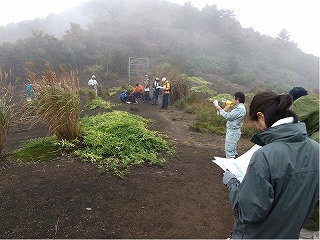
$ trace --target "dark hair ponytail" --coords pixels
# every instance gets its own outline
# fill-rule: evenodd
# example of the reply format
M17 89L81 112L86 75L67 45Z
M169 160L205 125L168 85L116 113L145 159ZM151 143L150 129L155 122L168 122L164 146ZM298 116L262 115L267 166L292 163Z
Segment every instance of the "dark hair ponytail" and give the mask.
M292 104L293 100L291 94L286 94L278 95L273 92L270 91L266 92L259 93L255 95L250 105L250 109L249 114L251 121L257 121L258 119L257 113L260 112L264 113L266 126L269 128L277 121L283 118L290 117L294 117L294 122L298 121L297 115L289 109Z

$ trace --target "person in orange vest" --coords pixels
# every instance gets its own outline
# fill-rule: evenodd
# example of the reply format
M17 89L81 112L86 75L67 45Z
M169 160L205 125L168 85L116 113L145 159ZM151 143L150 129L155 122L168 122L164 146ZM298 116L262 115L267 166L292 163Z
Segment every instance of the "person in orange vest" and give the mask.
M133 89L132 93L135 98L139 98L143 95L144 89L142 85L138 83L136 83L136 87Z
M169 81L165 78L162 78L163 86L163 92L162 105L162 109L167 109L168 107L169 98L170 92L170 85Z

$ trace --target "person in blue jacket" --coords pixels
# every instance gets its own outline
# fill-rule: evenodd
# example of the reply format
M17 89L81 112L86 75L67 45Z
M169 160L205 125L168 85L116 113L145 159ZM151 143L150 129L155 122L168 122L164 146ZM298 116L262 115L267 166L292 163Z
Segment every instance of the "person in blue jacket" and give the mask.
M34 98L34 91L33 87L31 83L28 83L26 86L26 94L27 100L28 102L33 100Z
M138 103L135 98L131 93L129 90L128 91L124 91L120 94L119 98L121 101L121 102L129 104L134 103L132 104L136 104Z
M305 123L299 122L296 114L289 109L293 101L291 94L278 95L272 92L263 92L254 96L250 106L249 116L254 125L260 132L254 135L251 141L261 146L251 157L246 173L241 183L230 171L226 170L223 176L223 184L227 186L231 206L236 218L231 238L271 239L298 239L300 231L312 211L319 203L319 144L308 136Z

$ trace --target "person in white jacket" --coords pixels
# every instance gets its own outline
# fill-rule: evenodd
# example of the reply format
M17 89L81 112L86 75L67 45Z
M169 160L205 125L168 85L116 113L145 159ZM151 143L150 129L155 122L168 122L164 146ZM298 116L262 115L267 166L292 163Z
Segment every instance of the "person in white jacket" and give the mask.
M96 97L97 95L97 89L98 83L95 76L93 74L91 78L88 82L88 87L93 90L95 91Z

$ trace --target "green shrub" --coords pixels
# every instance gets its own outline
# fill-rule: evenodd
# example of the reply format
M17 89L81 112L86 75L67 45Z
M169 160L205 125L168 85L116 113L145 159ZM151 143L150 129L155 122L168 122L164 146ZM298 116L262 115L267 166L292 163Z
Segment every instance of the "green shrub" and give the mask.
M226 130L226 120L222 117L218 115L217 116L217 112L214 107L213 104L209 103L198 104L199 110L193 123L191 124L190 129L194 131L201 132L207 132L219 134L224 134Z
M226 132L226 119L219 115L218 115L216 110L211 102L207 101L203 101L203 102L195 104L189 104L185 107L185 111L191 113L195 113L196 115L195 119L189 128L193 131L202 132L207 132L224 135ZM246 116L243 126L241 130L243 136L253 136L256 132L254 127L250 120ZM223 96L228 97L224 93L218 96Z
M177 109L182 110L186 107L187 103L185 99L181 99L177 100L174 104L174 105Z
M191 91L197 92L199 93L203 93L211 95L216 93L215 91L211 89L207 86L201 85L203 86L196 86L191 88Z
M165 160L158 157L159 153L173 154L174 150L164 138L164 136L156 132L148 130L147 127L150 121L139 116L120 111L108 112L110 113L101 114L91 117L84 117L81 122L83 127L83 148L76 151L76 154L85 160L95 164L101 171L108 170L114 172L117 176L122 177L129 170L130 166L140 164L146 162L150 164L161 164Z
M166 136L154 131L147 130L147 125L152 121L126 112L116 111L107 113L83 118L81 122L83 126L83 137L81 141L77 139L70 141L63 139L59 140L56 136L53 136L31 140L25 143L22 148L12 153L11 158L23 162L30 162L46 161L55 158L65 152L71 153L72 152L79 156L85 161L95 164L101 172L107 170L112 172L119 177L123 177L129 170L131 166L145 163L154 164L161 164L166 161L159 154L166 154L170 155L174 154L175 149L166 138Z
M116 105L108 101L103 100L101 97L96 97L90 101L89 102L87 105L90 109L94 109L98 108L105 109L110 109L114 106Z
M187 79L192 85L197 86L201 86L206 85L204 86L211 85L212 85L212 83L207 81L200 77L188 77Z

